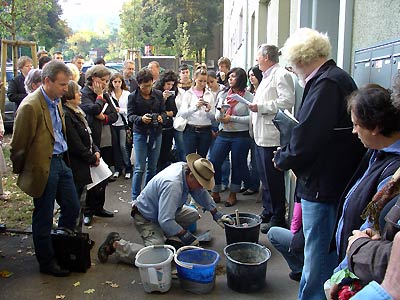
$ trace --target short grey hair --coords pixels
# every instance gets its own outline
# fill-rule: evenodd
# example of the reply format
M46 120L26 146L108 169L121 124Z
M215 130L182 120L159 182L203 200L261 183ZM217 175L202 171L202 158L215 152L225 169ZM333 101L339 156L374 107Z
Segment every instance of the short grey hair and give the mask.
M31 69L26 76L24 81L25 89L28 92L26 93L30 93L34 92L33 88L32 87L33 84L38 84L42 82L41 75L42 74L42 70L40 69Z
M279 61L280 51L278 47L274 45L262 44L261 44L258 51L260 52L263 57L264 57L268 56L269 60L273 62L278 63Z

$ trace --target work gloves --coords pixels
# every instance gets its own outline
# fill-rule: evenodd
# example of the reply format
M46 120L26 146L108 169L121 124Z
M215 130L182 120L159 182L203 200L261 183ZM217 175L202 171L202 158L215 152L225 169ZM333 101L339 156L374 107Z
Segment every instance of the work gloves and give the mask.
M228 215L222 213L218 211L214 213L213 216L214 221L216 221L220 227L224 229L226 223L232 225L234 224L234 222L232 218Z

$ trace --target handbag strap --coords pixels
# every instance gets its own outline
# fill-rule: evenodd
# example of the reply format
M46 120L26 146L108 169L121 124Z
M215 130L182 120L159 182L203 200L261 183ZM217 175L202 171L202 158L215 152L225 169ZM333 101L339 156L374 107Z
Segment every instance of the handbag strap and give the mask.
M128 125L127 121L123 115L123 114L120 113L120 115L125 126L126 128Z

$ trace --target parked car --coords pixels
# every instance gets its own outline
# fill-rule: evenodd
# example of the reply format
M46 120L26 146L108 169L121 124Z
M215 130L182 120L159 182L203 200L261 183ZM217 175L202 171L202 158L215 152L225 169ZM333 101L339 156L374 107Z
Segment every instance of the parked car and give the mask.
M111 71L111 75L112 75L116 73L122 73L122 71L121 71L115 66L106 64L106 67ZM84 65L82 68L82 72L85 73L86 73L86 71L91 67L95 65Z

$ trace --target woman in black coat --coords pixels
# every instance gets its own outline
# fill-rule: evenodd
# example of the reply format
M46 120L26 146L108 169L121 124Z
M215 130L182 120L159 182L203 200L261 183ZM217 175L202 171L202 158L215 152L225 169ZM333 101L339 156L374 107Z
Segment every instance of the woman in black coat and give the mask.
M78 84L76 82L71 80L68 84L68 91L62 98L63 106L65 117L66 130L68 149L68 154L71 168L73 173L75 185L80 199L86 185L92 182L90 171L90 166L97 166L100 161L100 151L93 141L88 123L85 118L85 114L79 106L81 102L81 97ZM84 205L83 201L81 199L81 204Z
M80 106L86 114L86 118L92 131L93 142L99 147L104 161L109 165L113 165L112 139L111 130L111 126L118 118L118 114L114 106L111 102L111 98L106 91L110 78L110 71L105 67L101 65L95 65L86 71L86 85L81 91L81 95L82 102ZM84 224L88 226L91 224L94 215L101 217L113 217L113 213L104 209L105 197L105 189L109 180L105 180L88 191L86 201L86 206Z

